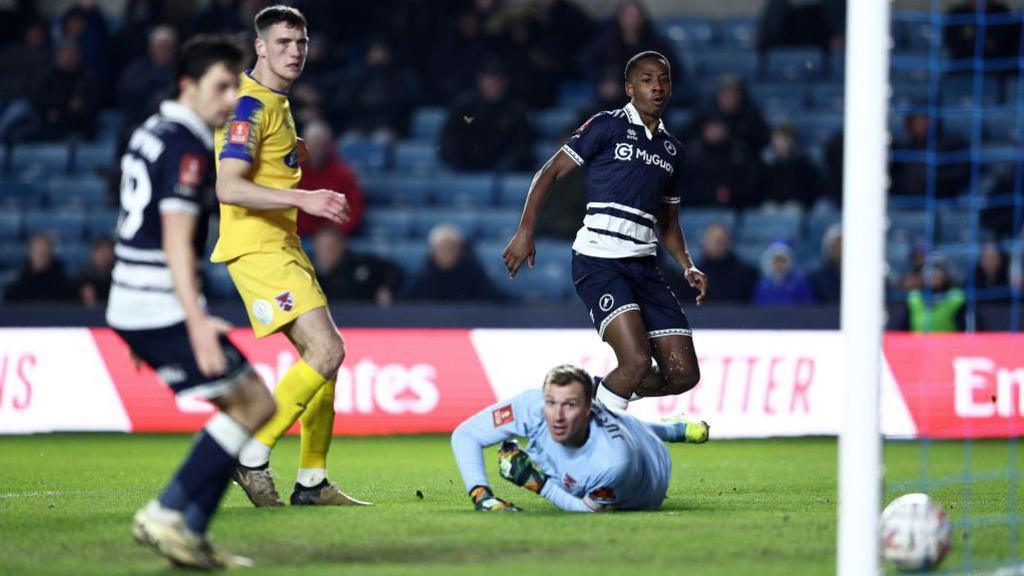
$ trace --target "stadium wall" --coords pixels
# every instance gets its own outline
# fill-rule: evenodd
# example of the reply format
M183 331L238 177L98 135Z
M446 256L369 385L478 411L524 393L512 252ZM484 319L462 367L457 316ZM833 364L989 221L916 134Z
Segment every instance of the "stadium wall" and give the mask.
M614 366L614 356L591 329L374 329L344 329L349 354L337 381L335 434L344 435L446 433L478 409L539 385L545 372L554 365L571 361L599 374ZM0 433L13 434L65 431L190 432L199 429L213 408L198 398L174 397L148 368L137 370L123 342L108 328L0 329ZM841 415L840 377L844 368L839 331L754 331L704 330L695 338L702 371L702 383L688 395L635 402L629 409L642 418L655 419L682 413L712 421L716 438L836 435ZM883 355L883 432L890 437L1009 437L1024 432L1024 334L922 335L888 334ZM236 329L231 339L248 355L266 382L273 383L297 360L292 349L282 335L256 341L249 329Z

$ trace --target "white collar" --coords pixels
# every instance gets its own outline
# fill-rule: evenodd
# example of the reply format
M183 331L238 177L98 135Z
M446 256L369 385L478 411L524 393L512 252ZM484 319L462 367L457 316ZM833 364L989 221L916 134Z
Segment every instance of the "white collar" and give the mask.
M640 114L632 104L633 103L627 103L623 109L629 122L635 125L643 126L646 135L649 140L653 138L653 136L649 128L642 122ZM659 119L658 131L666 131L663 120Z
M172 100L165 100L160 105L160 114L170 120L183 125L191 131L195 136L201 140L208 149L212 150L214 146L213 134L210 128L190 109Z

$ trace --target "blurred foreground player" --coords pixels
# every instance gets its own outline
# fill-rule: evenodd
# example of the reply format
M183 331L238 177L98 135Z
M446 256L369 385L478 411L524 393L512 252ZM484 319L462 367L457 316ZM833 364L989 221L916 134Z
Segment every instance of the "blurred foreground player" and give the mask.
M279 380L274 393L278 408L275 416L240 453L235 478L255 506L282 506L269 465L271 450L288 429L301 417L301 444L297 480L290 498L291 505L366 505L349 497L327 480L326 459L333 434L335 381L345 353L343 342L326 306L327 302L312 263L303 250L296 229L297 210L341 224L347 217L349 207L345 195L329 190L308 191L295 188L301 177L298 140L287 92L304 68L308 44L305 17L293 7L271 6L255 15L257 64L242 76L237 107L216 137L217 169L216 193L220 203L220 236L210 260L224 263L244 302L256 336L261 338L283 331L302 357Z
M236 467L238 454L253 432L268 421L275 411L273 398L245 358L225 336L227 323L206 314L198 285L199 256L205 244L208 220L214 202L212 161L213 129L223 124L235 103L238 76L244 56L241 49L224 39L198 36L181 48L174 89L177 98L161 103L160 110L133 133L121 162L120 214L117 231L116 258L106 320L130 346L133 355L149 364L176 393L202 396L221 409L198 435L189 455L160 496L135 513L132 531L136 540L149 546L178 566L206 569L249 565L249 561L213 547L206 536L208 524Z
M681 142L666 131L661 117L671 97L671 70L665 57L656 52L639 52L625 66L625 90L631 101L624 108L599 113L587 120L533 178L518 230L504 251L504 263L513 278L525 261L532 269L535 257L534 230L553 183L579 166L587 165L587 209L573 246L572 274L575 287L600 335L614 350L618 365L597 385L596 398L609 409L625 410L630 400L641 397L681 394L695 387L700 376L689 322L663 276L656 257L658 242L679 263L690 286L698 289L697 304L704 302L709 281L692 261L679 224L680 193L678 183L683 158Z
M458 426L452 436L452 448L465 485L476 508L485 511L517 511L518 507L494 496L488 483L481 451L483 447L502 442L498 453L501 477L541 495L564 511L595 512L615 510L655 510L665 498L671 474L671 458L663 442L704 442L707 438L707 426L703 423L674 422L661 424L645 423L624 412L612 411L591 400L593 380L586 371L571 365L554 367L546 376L542 389L528 391L484 409ZM519 447L515 436L529 437L529 445L525 450Z

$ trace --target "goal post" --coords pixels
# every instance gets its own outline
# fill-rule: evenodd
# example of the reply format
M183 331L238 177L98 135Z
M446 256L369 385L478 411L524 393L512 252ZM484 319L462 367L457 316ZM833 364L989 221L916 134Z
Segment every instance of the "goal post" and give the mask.
M883 324L887 169L890 30L890 0L856 0L847 3L843 174L844 194L842 217L843 240L841 326L844 351L843 418L839 441L837 573L841 576L877 575L880 561L877 525L881 502L882 477L879 402Z

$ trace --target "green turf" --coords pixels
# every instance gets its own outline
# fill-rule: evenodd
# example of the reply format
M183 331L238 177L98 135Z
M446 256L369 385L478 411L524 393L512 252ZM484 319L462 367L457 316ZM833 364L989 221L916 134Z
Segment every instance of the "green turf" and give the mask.
M254 557L258 567L250 574L621 574L820 575L834 572L836 509L836 441L824 439L713 442L702 446L672 445L675 469L669 497L660 512L593 515L561 513L538 497L495 479L496 492L527 510L521 515L482 514L471 510L444 436L351 439L337 438L332 451L331 474L348 492L377 503L370 509L253 509L234 486L212 528L214 540L228 549ZM55 435L28 437L0 437L0 574L148 574L172 572L159 558L131 543L128 530L131 513L159 490L188 447L190 438L183 436ZM993 516L981 527L959 525L948 567L963 563L969 550L972 562L1006 561L1014 554L1008 525ZM885 451L890 486L921 477L922 449L917 443L890 443ZM1005 515L1009 508L1006 475L999 480L974 482L969 500L973 516ZM942 443L929 445L927 463L930 477L937 478L960 472L966 455L962 443ZM974 471L1006 469L1009 461L1006 442L978 442L969 453ZM274 465L280 474L279 487L290 487L297 457L297 440L288 437L276 451ZM969 505L963 483L953 483L933 492L959 520ZM1024 549L1021 531L1016 531L1016 554ZM1024 509L1018 496L1014 506L1018 514Z

